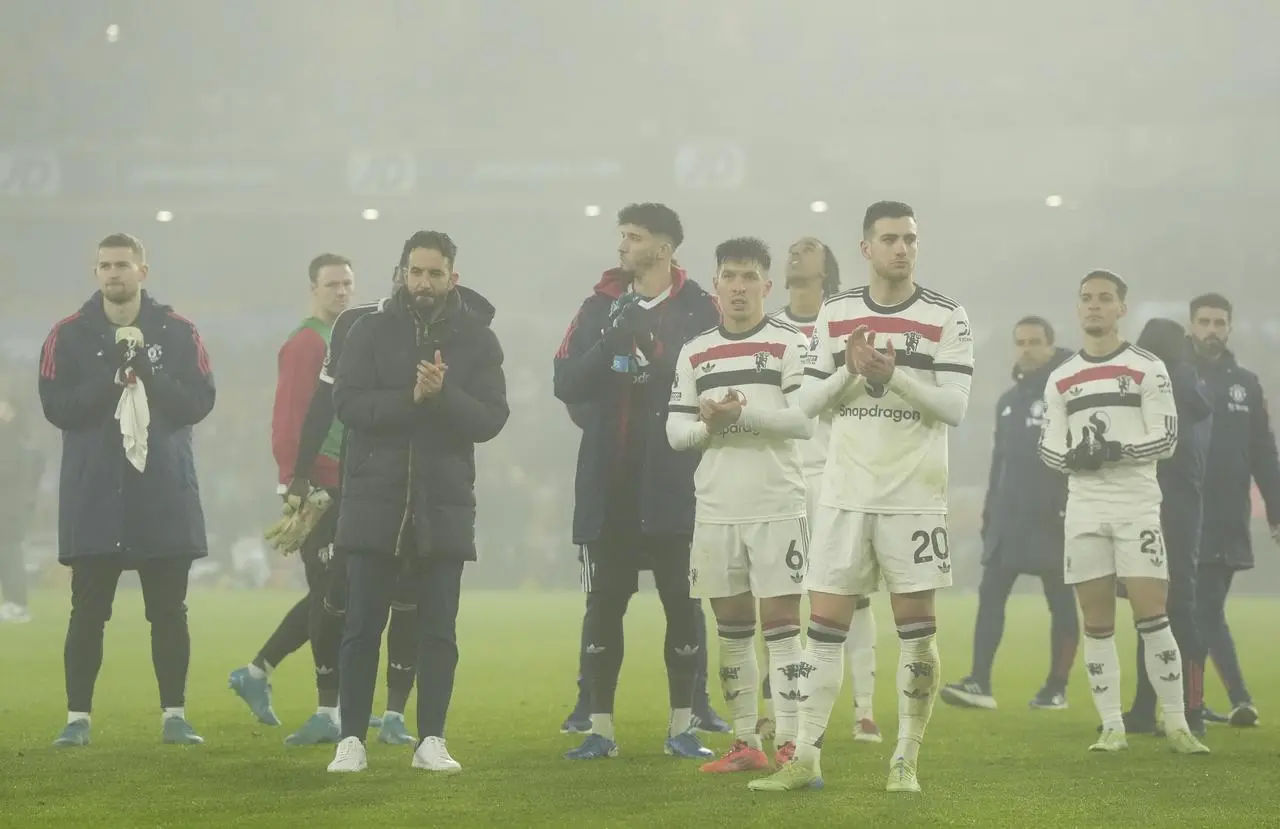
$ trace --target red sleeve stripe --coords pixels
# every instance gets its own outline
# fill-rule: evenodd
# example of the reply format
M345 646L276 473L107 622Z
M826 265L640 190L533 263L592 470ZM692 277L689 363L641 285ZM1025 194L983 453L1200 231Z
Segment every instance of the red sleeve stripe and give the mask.
M170 317L186 325L190 328L197 355L197 367L201 374L207 376L211 373L211 368L209 358L201 337L195 325L189 320L173 312L167 312Z
M57 339L60 328L64 325L79 318L82 314L78 312L57 322L52 328L44 344L40 368L40 375L46 379L54 379L56 371L56 362L55 353L57 345Z
M572 320L555 355L555 359L563 359L569 357L569 349L571 340L578 327L583 311L581 307Z
M1116 379L1122 376L1127 376L1133 379L1136 383L1141 384L1145 376L1144 372L1128 366L1113 364L1105 364L1085 368L1071 375L1056 382L1057 391L1061 394L1065 394L1073 387L1089 382Z
M767 353L778 359L782 359L786 348L786 344L769 342L763 343L756 341L741 341L717 345L692 355L689 360L694 368L710 360L752 356L758 353Z

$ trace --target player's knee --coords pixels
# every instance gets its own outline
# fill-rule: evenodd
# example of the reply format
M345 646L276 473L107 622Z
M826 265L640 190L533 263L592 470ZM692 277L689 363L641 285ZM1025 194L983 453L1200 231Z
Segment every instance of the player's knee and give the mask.
M187 607L183 601L154 601L146 604L145 609L145 618L152 626L185 625L187 618Z
M597 590L587 594L586 609L584 624L604 621L621 620L625 614L630 598L630 594L619 591Z
M891 594L891 607L896 624L900 624L924 618L933 618L935 614L935 598L933 589L911 593Z
M798 629L800 617L801 596L793 596L773 597L760 600L760 614L762 626L765 630L794 626Z

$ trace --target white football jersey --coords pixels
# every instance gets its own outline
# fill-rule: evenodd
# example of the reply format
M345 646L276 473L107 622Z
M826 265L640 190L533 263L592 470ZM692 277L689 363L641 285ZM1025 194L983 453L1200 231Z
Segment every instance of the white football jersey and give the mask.
M1177 440L1177 409L1166 366L1155 354L1127 343L1112 355L1095 358L1079 352L1051 373L1045 392L1046 415L1040 442L1040 455L1049 467L1064 471L1067 451L1082 440L1086 429L1100 439L1121 443L1122 460L1106 464L1098 471L1069 472L1067 520L1129 521L1161 506L1161 492L1157 477L1157 461L1173 456Z
M897 390L904 381L937 393L944 389L959 402L956 422L964 415L974 366L973 341L967 314L954 300L920 286L904 303L890 307L875 303L864 286L834 295L825 302L817 320L806 367L806 382L822 382L844 368L844 352L851 332L863 325L875 334L875 347L884 352L888 340L895 350L894 377L887 386L876 386L857 376L829 406L833 420L820 504L838 509L879 514L944 514L947 510L948 482L948 424Z
M814 428L813 437L805 441L800 441L798 445L805 476L810 477L821 475L824 470L831 431L832 415L831 411L825 411L818 417ZM806 341L806 348L812 339L816 317L807 319L795 316L789 308L785 307L773 313L774 318L785 321L800 330Z
M733 335L720 326L694 337L680 349L669 406L669 417L697 422L700 400L722 400L731 389L738 391L745 400L740 421L709 435L694 478L697 521L707 523L763 522L806 516L806 489L796 440L768 435L753 427L748 412L766 419L793 408L795 421L805 423L795 398L802 384L806 340L798 329L767 315L753 331Z

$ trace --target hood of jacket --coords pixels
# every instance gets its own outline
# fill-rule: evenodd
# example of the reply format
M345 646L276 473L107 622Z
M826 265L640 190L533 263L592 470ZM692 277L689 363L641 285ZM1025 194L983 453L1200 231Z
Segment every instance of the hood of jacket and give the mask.
M102 291L97 291L82 305L81 312L84 318L101 327L109 327L113 324L106 316ZM171 312L172 306L162 304L155 300L146 290L142 290L138 320L148 319Z
M484 327L489 327L496 314L496 310L492 303L475 290L458 284L447 296L445 308L437 322L456 316L464 317ZM388 302L400 312L410 314L414 312L407 287L399 287Z
M614 268L604 272L595 287L595 292L611 299L618 299L629 289L632 280L631 276L620 268ZM690 282L685 271L679 267L671 266L672 281L670 297L674 297Z
M1071 357L1074 352L1064 348L1055 348L1054 354L1047 363L1036 369L1024 372L1015 364L1012 370L1012 378L1014 382L1020 385L1024 384L1042 387L1047 383L1049 375Z

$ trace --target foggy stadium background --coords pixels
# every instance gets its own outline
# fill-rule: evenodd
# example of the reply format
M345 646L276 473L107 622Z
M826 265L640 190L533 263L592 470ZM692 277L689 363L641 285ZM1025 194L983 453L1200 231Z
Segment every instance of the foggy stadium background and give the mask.
M205 336L220 391L215 412L195 433L215 572L200 581L226 586L235 542L255 539L278 512L268 432L277 347L306 311L306 261L325 250L354 258L360 301L383 295L403 239L419 228L447 230L458 243L461 277L498 306L495 327L506 350L512 414L504 434L479 450L479 562L469 570L468 587L573 588L578 570L568 533L577 432L550 391L551 357L570 319L602 270L616 264L615 210L631 201L662 200L680 212L688 236L678 262L709 286L714 244L731 235L760 235L779 258L799 234L819 235L839 254L845 285L865 278L856 245L864 205L885 197L913 203L921 220L920 282L962 300L972 317L979 359L968 420L951 439L956 584L977 585L977 516L986 481L995 399L1010 381L1009 329L1022 314L1045 315L1074 346L1073 284L1090 267L1110 267L1132 283L1130 334L1152 313L1184 319L1188 298L1207 289L1225 292L1238 306L1233 348L1280 395L1277 349L1280 257L1272 238L1280 208L1280 75L1273 55L1280 5L1256 2L1223 11L1210 4L943 2L704 0L501 2L494 0L305 0L14 2L0 8L0 384L27 407L47 464L25 554L45 585L66 579L52 560L58 433L38 416L35 357L47 329L91 293L93 243L113 230L137 234L149 248L152 293L195 321ZM1257 568L1237 592L1280 592L1278 552L1260 533ZM274 584L294 583L294 562L269 556Z

